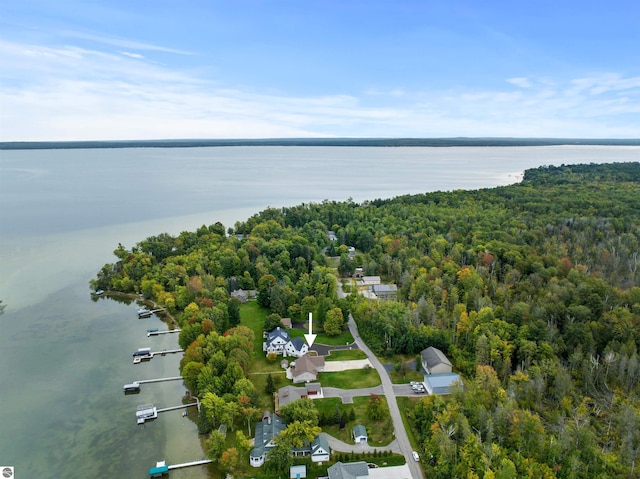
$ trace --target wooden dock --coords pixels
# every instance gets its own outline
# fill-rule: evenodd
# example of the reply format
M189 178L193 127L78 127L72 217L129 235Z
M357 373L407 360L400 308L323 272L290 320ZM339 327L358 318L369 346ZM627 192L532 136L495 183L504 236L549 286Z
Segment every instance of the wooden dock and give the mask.
M159 351L151 352L144 355L138 355L134 356L133 361L134 364L139 364L140 362L147 361L158 355L163 356L167 354L171 354L184 352L184 349L176 349L166 350L167 349Z
M168 467L169 470L182 468L194 466L207 464L213 462L212 460L208 459L204 459L202 460L198 460L180 464L170 465Z
M148 331L147 334L148 337L153 336L161 335L164 334L168 334L177 333L181 332L181 329L175 329L171 330L153 331Z
M202 460L197 460L185 463L178 464L172 465L166 465L165 461L161 461L157 462L156 467L149 468L149 477L161 477L165 474L170 470L184 468L188 467L208 464L214 462L209 459L204 459Z
M195 403L176 405L178 406L174 406L163 408L157 409L157 413L158 413L175 410L180 409L182 409L193 406L197 406L199 409L199 402L193 402Z

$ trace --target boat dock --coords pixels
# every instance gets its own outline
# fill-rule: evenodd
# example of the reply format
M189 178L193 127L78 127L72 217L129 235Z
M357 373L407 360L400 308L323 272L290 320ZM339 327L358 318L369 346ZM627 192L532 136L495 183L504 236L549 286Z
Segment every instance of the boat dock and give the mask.
M152 404L138 405L136 412L136 416L137 424L144 424L148 420L153 420L157 418L159 413L175 410L181 409L185 409L189 407L196 406L199 410L199 401L188 404L184 404L162 408L157 408Z
M197 402L193 402L195 403L176 405L178 406L174 406L158 409L157 408L157 413L165 412L174 410L188 408L186 407L197 406L199 409L199 403Z
M170 377L141 380L134 381L129 384L125 384L123 387L125 393L130 392L139 392L140 386L142 384L170 381L178 380L182 380L183 378L181 375L176 377Z
M165 334L177 333L181 332L181 329L165 330L160 331L156 329L157 330L147 330L147 337L154 336Z
M184 349L176 349L168 350L164 349L164 350L152 352L150 351L143 351L139 350L136 355L134 352L133 361L134 364L138 364L143 361L152 359L154 356L159 355L163 356L167 354L171 354L184 352Z
M159 308L151 310L144 308L142 308L137 311L138 318L147 318L151 316L152 314L166 310L163 308Z
M185 463L178 464L172 465L166 465L165 461L161 461L157 462L156 467L149 468L149 477L160 477L164 474L171 470L189 467L208 464L214 462L209 459L204 459L202 460L197 460Z

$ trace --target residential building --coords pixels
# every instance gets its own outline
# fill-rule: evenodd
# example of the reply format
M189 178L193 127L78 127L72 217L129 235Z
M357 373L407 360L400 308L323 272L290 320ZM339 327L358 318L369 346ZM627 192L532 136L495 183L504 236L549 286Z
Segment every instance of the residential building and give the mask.
M378 285L372 285L371 290L377 298L382 299L397 299L397 286L394 284L380 284Z
M267 411L263 415L262 420L256 424L254 447L250 453L250 464L254 467L259 467L263 465L268 452L275 446L275 439L279 433L286 428L284 421L277 415Z
M301 337L291 339L288 331L281 327L277 327L266 335L266 340L263 344L263 350L266 354L273 353L287 357L287 356L300 357L308 352L309 348L306 342Z
M291 363L288 371L287 372L287 377L292 380L294 384L305 382L316 381L318 377L318 373L323 371L325 366L325 358L322 356L312 356L308 354L304 354L303 356L299 357L296 361Z
M454 373L443 374L430 374L424 375L424 383L428 394L443 395L450 394L454 384L458 383L462 384L459 374Z
M330 447L327 440L322 436L318 435L311 444L311 458L312 462L317 462L322 463L330 460L330 456L331 452Z
M320 399L324 397L321 385L320 383L308 383L301 387L290 386L286 386L279 389L277 398L276 409L278 411L284 406L288 405L290 403L300 399Z
M368 440L368 437L367 432L365 426L361 425L355 425L352 430L352 436L356 444L366 444Z
M452 365L442 351L434 347L429 347L421 351L421 360L422 366L426 374L448 374L452 373Z
M360 282L361 287L362 286L370 286L379 285L381 284L381 280L380 276L363 276Z
M285 344L284 351L285 356L301 357L307 353L309 349L308 344L300 337L295 337Z
M363 479L369 477L369 471L367 463L363 461L347 463L338 462L327 469L329 479Z

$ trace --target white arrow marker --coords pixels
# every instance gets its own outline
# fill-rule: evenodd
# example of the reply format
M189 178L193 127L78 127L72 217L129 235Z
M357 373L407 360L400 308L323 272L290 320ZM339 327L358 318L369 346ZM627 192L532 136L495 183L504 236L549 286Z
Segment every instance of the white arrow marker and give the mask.
M312 318L312 314L310 311L309 316L309 333L304 335L305 338L309 346L310 348L318 335L314 334L313 333Z

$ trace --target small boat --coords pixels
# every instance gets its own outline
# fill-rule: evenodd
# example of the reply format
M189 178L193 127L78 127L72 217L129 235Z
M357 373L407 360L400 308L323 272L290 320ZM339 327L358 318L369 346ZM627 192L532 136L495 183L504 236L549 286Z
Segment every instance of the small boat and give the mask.
M104 294L104 290L100 289L99 289L95 291L95 295L100 295Z
M152 313L151 311L145 308L142 308L137 311L137 314L140 319L141 318L150 317Z
M158 332L158 328L150 328L152 329L147 329L147 333L149 333Z

